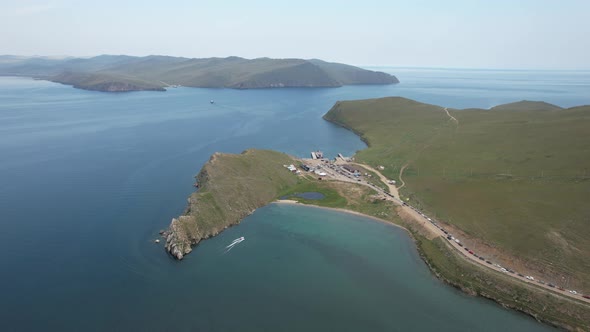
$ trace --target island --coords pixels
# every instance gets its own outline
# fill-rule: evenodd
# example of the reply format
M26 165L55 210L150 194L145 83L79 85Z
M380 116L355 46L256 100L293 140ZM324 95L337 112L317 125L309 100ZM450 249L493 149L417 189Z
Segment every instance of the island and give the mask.
M103 55L90 58L73 58L25 57L4 55L0 57L0 76L26 76L65 84L82 89L109 92L142 91L164 91L169 88L182 86L204 88L226 88L243 89L300 87L312 88L362 84L394 84L399 82L395 76L381 72L367 70L353 66L314 59L307 60L299 59L272 59L268 58L246 59L240 57L212 58L199 59L156 55L141 57L121 55Z
M366 100L337 102L324 118L356 132L370 146L351 157L339 156L333 160L318 157L303 159L273 151L250 149L239 155L215 153L196 176L198 189L189 197L186 211L172 221L164 234L166 251L180 261L202 240L211 237L236 224L260 207L271 203L308 204L362 214L404 228L414 240L422 258L437 277L469 294L481 296L532 316L536 319L569 330L586 330L590 328L590 310L587 281L588 242L582 234L588 234L585 199L590 191L590 176L574 167L584 167L590 158L590 145L586 133L590 123L590 105L565 109L545 103L524 101L485 109L456 110L397 97ZM300 193L321 193L324 198L316 201ZM558 191L561 195L550 194L548 187Z

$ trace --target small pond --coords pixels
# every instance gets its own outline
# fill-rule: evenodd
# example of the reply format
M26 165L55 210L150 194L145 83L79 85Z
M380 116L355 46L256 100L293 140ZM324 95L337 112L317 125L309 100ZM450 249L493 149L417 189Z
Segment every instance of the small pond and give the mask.
M298 193L281 197L281 199L286 199L294 197L297 197L310 200L320 200L325 198L325 195L321 193L317 192L304 192L302 193Z

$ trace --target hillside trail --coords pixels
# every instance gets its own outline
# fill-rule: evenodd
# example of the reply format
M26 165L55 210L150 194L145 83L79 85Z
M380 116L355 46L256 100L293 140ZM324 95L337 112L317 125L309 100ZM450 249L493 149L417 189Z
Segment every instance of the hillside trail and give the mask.
M459 121L453 116L450 114L447 107L445 107L444 110L449 118L453 121L454 121L457 126L459 125Z
M404 187L405 185L405 183L402 177L404 171L409 165L410 164L405 164L405 165L401 167L399 174L399 179L401 183L401 185L396 189L398 190Z

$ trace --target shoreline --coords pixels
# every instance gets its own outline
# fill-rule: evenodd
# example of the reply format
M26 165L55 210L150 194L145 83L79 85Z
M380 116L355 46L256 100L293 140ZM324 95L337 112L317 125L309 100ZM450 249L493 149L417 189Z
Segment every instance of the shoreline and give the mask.
M444 276L433 264L431 260L421 247L419 241L409 229L390 221L380 218L368 215L357 211L340 208L327 207L302 203L294 200L286 199L285 200L278 199L269 204L289 205L302 206L333 211L340 212L363 217L404 230L407 234L414 244L419 256L433 277L445 284L456 289L464 294L475 297L480 297L507 309L523 314L539 322L559 329L572 330L571 328L559 322L540 316L533 311L527 310L527 308L513 305L484 292L478 292L473 290L458 282L453 281ZM466 262L478 268L481 268L468 260ZM561 294L552 294L556 296Z
M416 242L411 232L406 228L393 222L380 218L362 213L357 211L341 208L327 207L316 205L310 204L306 204L293 200L286 199L284 200L279 199L269 203L271 204L294 205L303 206L334 211L360 216L366 218L385 224L398 228L405 230L414 241Z

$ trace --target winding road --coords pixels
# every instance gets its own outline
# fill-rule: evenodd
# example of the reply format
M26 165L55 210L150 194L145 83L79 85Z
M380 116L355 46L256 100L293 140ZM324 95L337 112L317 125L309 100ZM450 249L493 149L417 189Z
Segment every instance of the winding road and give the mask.
M530 280L524 276L519 276L517 272L509 273L508 269L493 263L487 263L485 259L481 260L476 256L477 252L471 254L465 250L465 247L453 240L449 240L443 228L434 219L429 217L417 209L411 206L399 199L399 189L404 185L397 187L389 183L389 180L377 170L367 165L360 163L352 163L338 160L334 163L326 164L319 161L315 161L305 160L306 163L321 167L331 179L338 181L360 184L371 188L377 192L384 195L386 199L401 207L401 209L414 219L418 224L423 226L426 231L436 237L441 237L445 239L447 244L459 252L459 256L474 264L493 270L506 276L524 283L533 287L572 299L586 304L590 304L590 299L584 298L582 294L573 294L567 290L556 287L551 287L546 283L541 284L537 279ZM389 193L378 187L366 181L357 179L350 175L345 171L341 172L337 169L344 164L353 164L374 172L389 189Z

